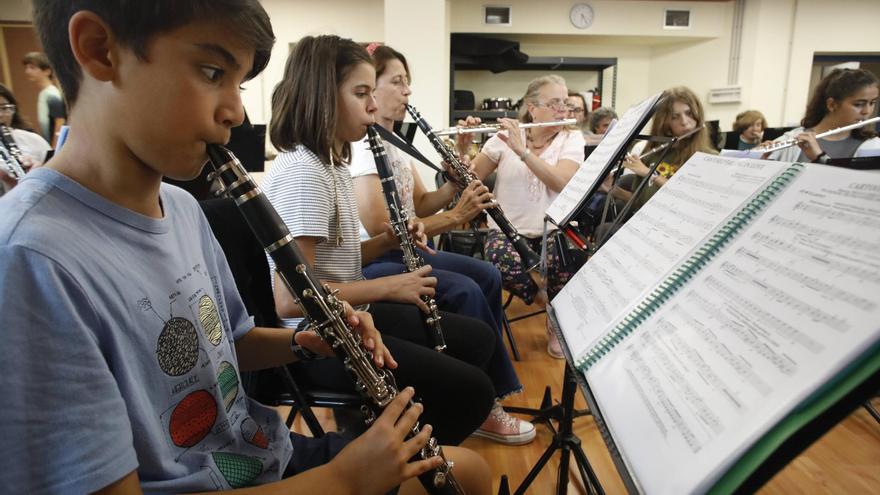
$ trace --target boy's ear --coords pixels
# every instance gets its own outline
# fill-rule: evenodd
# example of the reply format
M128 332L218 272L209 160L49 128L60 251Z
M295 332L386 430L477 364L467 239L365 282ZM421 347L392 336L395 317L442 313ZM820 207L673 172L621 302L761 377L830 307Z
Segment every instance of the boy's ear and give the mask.
M116 43L112 32L103 20L95 14L89 11L79 11L71 17L68 28L69 40L73 54L83 71L87 73L94 78L101 81L108 81L113 79L116 68L114 62L119 62L112 52L116 49Z

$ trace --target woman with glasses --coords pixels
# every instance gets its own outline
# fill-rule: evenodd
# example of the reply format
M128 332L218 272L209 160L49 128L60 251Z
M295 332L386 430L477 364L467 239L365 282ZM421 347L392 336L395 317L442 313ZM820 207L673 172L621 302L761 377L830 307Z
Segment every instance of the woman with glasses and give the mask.
M17 102L12 92L5 86L0 83L0 125L10 127L12 137L22 154L23 160L22 166L27 170L42 164L50 147L49 143L38 134L34 133L28 124L17 111ZM14 185L15 181L6 172L5 168L0 167L0 181L4 185L0 190L0 195Z
M568 118L576 119L575 127L579 129L586 136L593 133L589 132L588 119L588 112L585 98L584 98L583 94L573 91L569 91L566 103L568 106Z
M544 212L576 172L584 158L585 141L582 133L563 126L520 128L518 123L559 121L568 118L568 92L564 79L555 75L547 75L534 80L529 84L520 110L519 121L511 119L499 119L503 130L488 140L482 150L472 162L479 177L484 178L493 172L498 172L493 193L508 218L521 234L527 238L533 250L540 253L544 222ZM545 279L531 275L524 270L520 258L509 241L498 229L496 224L490 219L490 230L486 245L487 258L500 269L504 287L528 304L534 303L543 308L573 274L561 266L554 236L548 235L555 229L548 223L547 270ZM548 330L548 354L561 360L564 356L554 333Z

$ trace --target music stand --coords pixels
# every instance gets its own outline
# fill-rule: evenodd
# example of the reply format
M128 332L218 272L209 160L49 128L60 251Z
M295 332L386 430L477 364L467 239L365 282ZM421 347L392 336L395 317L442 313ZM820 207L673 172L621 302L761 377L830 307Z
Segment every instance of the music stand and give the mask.
M557 495L567 495L570 460L572 455L588 494L604 495L604 491L581 445L580 438L573 432L573 419L587 413L574 409L574 400L579 382L577 377L579 373L573 366L573 359L563 335L558 325L551 305L547 305L547 313L551 329L559 339L566 359L566 365L564 369L562 400L547 410L547 423L553 433L553 440L513 494L523 495L537 476L557 450L561 451L560 463L557 473ZM556 419L559 425L558 430L552 427L549 419ZM546 392L544 401L548 401L548 396ZM590 404L591 411L595 405Z

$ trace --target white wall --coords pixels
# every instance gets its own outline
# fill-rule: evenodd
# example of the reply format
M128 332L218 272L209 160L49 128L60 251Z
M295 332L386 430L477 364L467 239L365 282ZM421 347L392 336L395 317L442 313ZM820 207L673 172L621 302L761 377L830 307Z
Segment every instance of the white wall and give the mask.
M0 0L0 21L31 21L31 3L27 0Z

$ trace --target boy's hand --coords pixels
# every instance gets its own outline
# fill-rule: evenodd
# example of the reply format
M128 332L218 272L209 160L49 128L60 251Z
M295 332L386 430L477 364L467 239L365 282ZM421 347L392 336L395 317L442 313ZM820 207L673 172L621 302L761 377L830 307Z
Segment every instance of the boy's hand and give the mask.
M429 314L430 310L424 301L420 300L422 295L434 297L435 291L434 287L437 285L437 278L428 276L432 269L430 265L426 265L415 271L387 277L387 283L390 290L387 299L393 302L415 304L424 313Z
M398 364L394 359L389 350L384 345L381 335L374 325L372 317L369 313L361 311L355 311L348 303L343 301L345 318L352 328L360 334L364 347L372 353L375 364L379 367L386 366L391 369L397 368ZM296 334L294 338L296 343L316 353L330 357L336 356L331 347L312 330L306 330Z
M353 493L383 493L407 480L437 467L443 462L439 457L415 461L410 461L427 442L432 430L431 425L424 425L418 435L408 440L405 439L424 408L418 403L404 411L414 394L413 388L407 387L388 405L376 421L367 431L344 448L328 465L336 472L338 479L351 481Z
M14 187L18 182L8 174L5 169L0 169L0 181L4 184L10 189Z

